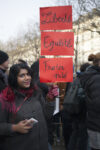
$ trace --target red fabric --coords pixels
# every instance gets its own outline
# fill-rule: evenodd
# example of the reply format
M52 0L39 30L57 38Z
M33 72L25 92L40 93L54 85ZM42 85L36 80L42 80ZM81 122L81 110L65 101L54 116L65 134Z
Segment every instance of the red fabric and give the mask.
M52 85L50 88L48 93L47 96L48 97L51 99L52 99L58 96L58 86L56 85Z
M2 103L2 107L3 111L5 108L7 111L15 113L16 111L15 101L14 103L15 96L13 91L10 87L6 87L2 92L0 95L0 102Z
M8 87L5 88L0 95L0 101L2 104L2 109L4 110L5 109L10 112L16 113L17 110L15 104L15 95L12 89L8 86ZM33 90L33 88L26 90L20 90L18 91L24 94L25 94L26 98L27 98L31 97L34 91L34 89L38 88L36 86Z
M27 89L23 90L25 89L20 89L19 92L24 94L26 98L27 97L28 98L32 96L34 89L30 88L32 89Z
M10 87L6 87L2 92L1 94L4 100L8 101L9 102L13 102L15 98L14 92L13 91Z

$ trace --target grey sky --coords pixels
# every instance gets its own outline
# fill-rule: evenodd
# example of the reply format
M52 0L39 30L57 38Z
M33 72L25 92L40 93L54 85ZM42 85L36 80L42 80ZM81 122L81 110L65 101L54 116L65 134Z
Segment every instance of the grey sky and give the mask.
M30 20L33 21L33 25L35 22L39 22L39 7L42 7L55 5L56 0L25 0L0 0L0 41L6 41L10 38L16 37L19 31L23 30L27 30L27 25Z
M28 25L30 24L34 25L36 21L37 22L39 23L39 8L41 7L54 6L58 6L64 4L67 0L4 0L0 0L0 41L2 41L4 42L13 38L16 38L17 36L25 31L27 31ZM77 11L80 9L78 9L77 0L69 0L67 1L72 2L73 2L73 10ZM77 19L77 14L75 17L75 12L73 11L73 20ZM100 0L95 0L99 2ZM92 0L88 0L90 1Z

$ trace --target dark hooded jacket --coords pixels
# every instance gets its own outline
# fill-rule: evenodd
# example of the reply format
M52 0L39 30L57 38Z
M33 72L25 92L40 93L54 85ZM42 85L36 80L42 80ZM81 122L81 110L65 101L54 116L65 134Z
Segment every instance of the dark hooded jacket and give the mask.
M33 63L31 67L32 71L34 84L36 84L42 91L44 97L45 99L47 92L48 94L48 88L47 84L43 83L40 83L39 74L39 60L38 60L34 63Z
M0 93L1 93L3 89L7 86L7 75L6 75L4 70L0 69ZM0 150L3 150L2 145L4 141L4 138L0 136ZM1 113L1 112L0 111L0 113Z
M100 132L100 67L96 66L92 66L88 68L86 72L82 74L80 78L81 82L82 85L86 92L87 96L86 104L87 106L87 112L88 128L91 130Z
M48 150L48 139L47 128L45 118L48 118L51 111L53 112L52 106L47 102L46 104L43 97L40 91L36 90L32 96L23 103L25 96L22 94L18 92L15 92L15 97L16 95L15 101L16 107L20 106L20 104L24 103L23 104L19 110L15 115L9 112L7 112L3 110L2 111L2 107L0 102L0 134L1 136L5 136L4 150L42 150ZM29 118L34 118L39 121L37 122L39 123L34 124L32 129L30 129L29 133L23 134L15 132L12 132L11 126L13 122L14 125L15 124L22 120L27 119L31 119Z
M0 69L0 93L7 85L7 77L4 70Z

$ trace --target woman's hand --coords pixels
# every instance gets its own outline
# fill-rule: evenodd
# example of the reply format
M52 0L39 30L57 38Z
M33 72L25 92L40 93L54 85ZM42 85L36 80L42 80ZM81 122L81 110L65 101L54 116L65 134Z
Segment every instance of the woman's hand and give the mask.
M54 100L54 98L58 96L58 86L56 85L51 85L51 88L50 86L49 91L46 97L48 101L50 101Z
M17 124L12 125L12 130L15 132L24 133L22 134L27 133L30 131L28 130L32 128L33 127L29 125L28 120L24 120L22 121L21 121Z

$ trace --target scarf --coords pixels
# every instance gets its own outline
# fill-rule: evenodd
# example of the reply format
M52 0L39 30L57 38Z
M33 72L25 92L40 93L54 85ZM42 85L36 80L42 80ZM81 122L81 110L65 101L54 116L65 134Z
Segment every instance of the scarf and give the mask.
M2 105L2 109L4 110L5 108L7 111L15 113L15 109L16 110L14 99L15 101L15 96L13 91L9 86L5 88L0 94L0 101Z
M27 99L31 97L33 95L34 89L32 88L28 89L20 89L19 92L23 94L23 96L24 94Z
M8 86L8 87L5 88L0 95L0 101L2 105L2 109L4 110L5 109L10 112L15 113L16 113L15 98L15 94L13 89L12 91L12 88ZM34 89L37 89L35 88L32 88L28 89L21 89L17 91L25 95L26 100L27 99L31 97L34 91Z

